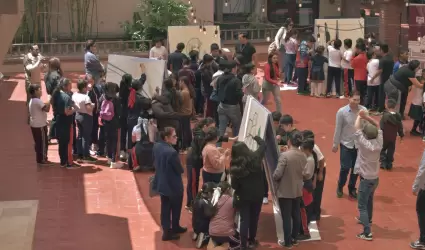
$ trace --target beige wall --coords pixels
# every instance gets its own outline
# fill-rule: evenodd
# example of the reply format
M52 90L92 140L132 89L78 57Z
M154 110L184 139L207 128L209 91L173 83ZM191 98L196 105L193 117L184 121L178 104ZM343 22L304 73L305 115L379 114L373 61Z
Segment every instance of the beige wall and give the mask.
M333 18L339 17L341 16L341 12L337 9L339 0L336 0L334 4L332 4L328 1L330 0L321 0L319 6L319 18L324 18L335 17Z

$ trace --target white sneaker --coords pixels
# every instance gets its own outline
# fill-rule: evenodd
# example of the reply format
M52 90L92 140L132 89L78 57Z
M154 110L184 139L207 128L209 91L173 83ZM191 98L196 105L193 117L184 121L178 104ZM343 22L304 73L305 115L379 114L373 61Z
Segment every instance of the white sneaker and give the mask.
M107 163L109 166L112 162L112 159L108 158L107 159Z
M126 152L121 150L120 153L120 158L122 159L126 159L127 157L127 156Z
M97 152L99 148L97 144L92 144L91 150L95 152Z
M264 197L263 200L263 204L268 204L268 202L269 202L267 197Z
M119 162L111 162L110 167L112 169L119 169L123 167L123 163Z

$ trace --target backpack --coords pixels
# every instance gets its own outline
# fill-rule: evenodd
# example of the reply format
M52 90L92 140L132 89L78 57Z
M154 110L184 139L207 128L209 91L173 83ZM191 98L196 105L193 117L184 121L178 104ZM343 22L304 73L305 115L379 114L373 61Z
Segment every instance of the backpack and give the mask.
M113 100L110 100L104 99L101 106L100 114L100 118L103 120L107 121L111 121L113 118L115 114L114 109L114 105L112 101Z

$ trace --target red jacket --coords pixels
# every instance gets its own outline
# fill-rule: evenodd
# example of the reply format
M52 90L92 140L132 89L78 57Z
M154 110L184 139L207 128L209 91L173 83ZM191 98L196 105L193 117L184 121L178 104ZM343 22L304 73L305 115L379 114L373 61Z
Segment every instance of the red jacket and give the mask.
M351 59L351 65L354 70L354 80L363 81L367 81L367 74L368 76L367 70L367 66L368 60L365 52L363 52Z
M273 78L271 78L270 73L270 64L268 63L266 63L264 69L264 76L265 80L271 83L271 84L278 85L280 81L280 80L277 79L280 77L279 67L278 64L273 64L274 71L275 73Z

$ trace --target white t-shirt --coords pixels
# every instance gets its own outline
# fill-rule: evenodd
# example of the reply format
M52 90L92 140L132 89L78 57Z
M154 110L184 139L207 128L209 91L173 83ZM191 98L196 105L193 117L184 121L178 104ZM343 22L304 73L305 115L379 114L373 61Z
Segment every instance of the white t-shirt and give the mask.
M30 124L30 126L36 128L40 128L46 126L47 126L47 112L46 112L42 110L45 105L41 99L37 98L32 98L29 103Z
M316 154L317 156L317 160L320 161L324 159L324 156L321 151L319 147L315 144L313 150Z
M411 93L412 91L412 100L411 102L413 105L422 106L423 102L423 89L421 88L419 88L413 85L412 88Z
M76 110L78 113L83 114L83 113L85 114L92 115L92 112L89 112L86 107L87 104L92 104L90 97L86 94L78 93L79 92L72 94L72 99L75 104Z
M377 58L370 60L367 65L368 76L368 80L367 85L370 86L379 86L381 81L379 76L375 78L373 82L371 82L371 80L376 74L379 69L379 59L375 59Z
M165 60L166 60L167 56L168 53L166 48L163 46L162 46L158 48L155 46L153 47L152 47L149 54L149 58L152 59L157 59L162 56L162 59Z
M328 59L329 61L328 66L331 67L341 68L341 63L342 55L341 51L334 48L333 46L329 45L328 48Z
M344 60L341 61L341 67L345 69L352 69L351 65L351 61L353 53L352 49L348 49L344 51L343 56Z

